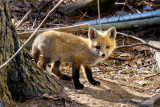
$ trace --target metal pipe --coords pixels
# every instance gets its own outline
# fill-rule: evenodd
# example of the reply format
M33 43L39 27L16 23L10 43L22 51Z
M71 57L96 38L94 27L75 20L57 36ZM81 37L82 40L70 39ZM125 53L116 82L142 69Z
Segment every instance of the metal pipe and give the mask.
M117 30L118 29L129 28L133 27L146 26L155 25L159 25L160 23L160 17L154 17L156 18L143 19L139 20L135 20L122 22L110 23L106 24L102 24L102 30L106 30L111 27L115 26ZM97 25L92 25L94 28L99 29L99 26Z
M112 17L106 18L101 19L101 24L105 24L118 22L122 22L134 20L147 19L147 18L160 17L160 9L158 9L158 10L146 12L133 14L129 15L124 15L116 17ZM76 24L87 24L94 25L98 25L99 23L98 19L96 20L85 21L78 23Z

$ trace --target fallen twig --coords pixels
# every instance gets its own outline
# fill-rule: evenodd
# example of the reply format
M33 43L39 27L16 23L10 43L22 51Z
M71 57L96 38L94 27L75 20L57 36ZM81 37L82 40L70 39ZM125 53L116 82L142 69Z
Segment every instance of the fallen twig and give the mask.
M78 23L81 22L82 19L86 16L87 12L86 11L80 19L79 19Z
M136 43L138 44L127 45L119 46L115 49L126 48L128 48L138 46L147 46L160 51L160 48L154 46L147 43Z
M116 33L124 36L130 37L137 40L141 41L142 43L146 43L144 40L135 36L126 34L124 33L118 32Z
M87 17L91 19L94 19L94 17L89 16L86 14L85 17ZM79 11L80 13L84 15L85 13L83 13L80 9Z
M30 9L21 20L17 25L16 27L17 29L20 25L21 26L22 23L27 19L29 14L31 13L31 9Z
M157 50L160 51L160 48L154 46L146 42L142 39L134 36L132 35L128 35L124 33L118 32L116 33L124 36L130 37L134 39L138 40L143 43L139 43L130 45L125 45L119 46L115 49L125 48L128 48L138 46L148 46L149 47Z
M137 13L130 5L126 3L125 5L134 13Z
M125 5L134 13L137 13L130 5L125 2L127 1L123 2L115 2L115 5L124 5L122 10L123 10Z

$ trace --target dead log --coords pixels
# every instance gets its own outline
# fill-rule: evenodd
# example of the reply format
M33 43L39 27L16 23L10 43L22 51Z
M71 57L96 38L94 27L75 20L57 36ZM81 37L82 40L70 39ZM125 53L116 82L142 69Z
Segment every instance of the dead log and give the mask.
M37 31L37 34L36 32L35 37L39 34L43 32L48 30L52 30L64 32L75 34L78 33L87 32L90 26L89 24L81 24L83 25L78 25L65 27L53 28L48 29L44 30L41 30ZM35 31L33 30L26 32L18 33L19 38L22 39L26 39Z
M31 49L31 47L35 37L39 34L45 31L50 30L54 30L64 32L75 34L78 33L83 33L84 31L84 33L88 32L88 30L90 26L89 24L81 24L83 25L79 25L64 27L54 28L43 30L41 30L37 31L37 32L33 38L26 44L26 48L29 49ZM20 39L25 39L30 38L28 37L32 35L31 34L35 31L33 30L25 32L22 33L19 33L18 36Z
M64 7L58 9L57 11L59 11L59 12L64 14L67 15L71 16L75 15L80 14L79 10L84 11L82 12L86 12L87 10L87 14L92 15L97 15L97 0L77 0L77 1L71 4ZM99 0L100 4L100 10L101 12L106 11L106 12L112 9L113 9L114 5L114 3L118 0Z

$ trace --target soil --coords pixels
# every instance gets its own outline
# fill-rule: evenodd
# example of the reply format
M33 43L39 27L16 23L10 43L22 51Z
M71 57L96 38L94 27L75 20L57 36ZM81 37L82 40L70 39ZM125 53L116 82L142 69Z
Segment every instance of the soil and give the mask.
M99 72L94 72L94 77L101 82L101 86L98 87L90 85L83 75L81 75L81 83L84 84L85 88L83 90L77 91L75 89L72 83L67 82L63 83L64 84L64 90L68 97L74 101L78 102L79 103L84 105L82 106L97 107L136 107L140 105L139 103L140 103L147 99L153 96L146 93L143 93L135 90L132 86L127 86L127 83L109 79L106 79L105 75ZM138 102L135 101L140 101Z

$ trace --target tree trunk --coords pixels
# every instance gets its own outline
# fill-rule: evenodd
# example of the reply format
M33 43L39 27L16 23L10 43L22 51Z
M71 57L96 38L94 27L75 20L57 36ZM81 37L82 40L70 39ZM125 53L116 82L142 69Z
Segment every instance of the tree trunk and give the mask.
M37 67L37 65L33 62L31 57L26 50L22 50L20 54L19 54L8 64L2 68L0 70L0 100L3 105L7 106L11 104L12 99L20 101L21 100L25 100L38 96L40 96L45 93L51 93L56 94L60 92L62 88L62 86L52 77L48 75ZM0 6L1 4L0 11L0 39L1 37L0 46L0 65L1 65L5 62L16 52L19 47L18 38L13 25L12 24L8 10L8 8L6 5L6 0L0 0Z

